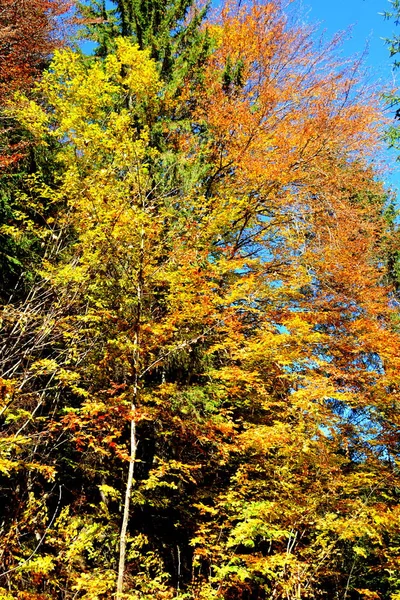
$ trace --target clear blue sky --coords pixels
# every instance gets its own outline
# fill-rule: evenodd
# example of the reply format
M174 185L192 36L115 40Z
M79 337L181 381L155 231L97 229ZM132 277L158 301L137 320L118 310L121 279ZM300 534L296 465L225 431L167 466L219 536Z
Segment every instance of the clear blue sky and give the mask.
M346 55L361 53L368 45L369 53L367 61L377 77L382 76L389 78L391 74L391 68L388 50L382 38L390 37L397 28L392 20L386 20L379 14L391 9L388 0L295 0L295 5L299 7L305 20L310 23L320 22L320 31L325 30L330 37L339 31L348 30L348 36L343 49Z

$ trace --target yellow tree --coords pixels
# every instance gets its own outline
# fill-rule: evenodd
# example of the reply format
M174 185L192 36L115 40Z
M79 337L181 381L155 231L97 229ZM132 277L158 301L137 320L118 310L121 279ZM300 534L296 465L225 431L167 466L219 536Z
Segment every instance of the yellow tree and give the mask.
M206 392L189 381L201 376L201 346L212 331L221 328L221 307L226 300L212 293L216 279L240 266L241 262L205 268L210 255L210 244L218 233L211 219L197 233L193 231L204 213L195 185L202 171L191 155L161 153L149 145L150 128L158 119L165 102L154 62L128 40L118 39L113 56L86 61L72 51L58 52L38 88L39 103L19 96L17 116L40 144L56 138L61 145L58 157L60 171L55 190L37 179L31 181L33 191L64 207L42 235L49 245L40 273L42 281L25 305L6 313L17 351L23 347L22 356L4 359L5 371L13 376L4 383L13 387L11 402L4 405L5 417L10 422L7 451L14 456L17 450L15 436L21 428L28 434L18 442L42 460L28 465L22 459L4 463L9 472L28 469L30 506L21 503L13 514L7 536L4 577L9 577L9 587L34 593L42 579L46 577L46 593L53 594L61 584L70 592L89 599L109 594L114 588L121 597L124 585L129 524L130 572L127 585L143 594L174 594L156 540L148 540L132 513L140 514L141 506L160 513L179 499L185 486L194 486L201 463L198 446L215 447L217 433L226 428L212 402L198 421L185 419L180 400L186 387L206 403ZM39 514L34 514L47 483L31 475L36 467L58 482L60 496L52 516L49 511L56 489L50 483L49 502ZM12 542L22 519L28 539L20 551ZM77 474L83 488L79 494L61 495ZM27 411L26 395L37 400L37 407ZM35 573L32 584L24 584L25 572ZM94 548L99 535L104 553ZM29 536L39 534L38 548ZM117 506L121 505L122 521L120 525ZM203 431L204 421L209 421L207 434ZM95 509L95 501L100 502L100 514ZM38 435L45 447L34 440ZM44 551L44 541L52 550ZM62 570L60 581L55 572Z

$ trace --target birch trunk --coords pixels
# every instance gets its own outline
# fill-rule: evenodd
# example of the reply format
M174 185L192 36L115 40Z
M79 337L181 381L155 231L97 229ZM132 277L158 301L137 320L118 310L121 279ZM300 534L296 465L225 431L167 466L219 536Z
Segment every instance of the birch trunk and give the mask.
M123 516L120 535L120 547L117 586L117 598L121 598L123 593L125 569L126 565L126 553L127 531L129 520L130 504L134 478L134 472L137 448L138 444L135 415L138 400L139 390L140 356L140 326L142 314L143 284L144 244L144 229L142 226L141 231L139 257L137 295L137 309L135 322L134 345L134 354L133 358L134 366L134 383L131 407L130 436L130 458L125 496Z

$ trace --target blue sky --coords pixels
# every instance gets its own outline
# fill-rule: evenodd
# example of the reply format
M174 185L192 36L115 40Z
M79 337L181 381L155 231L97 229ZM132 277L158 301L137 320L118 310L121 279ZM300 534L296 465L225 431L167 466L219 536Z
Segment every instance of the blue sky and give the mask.
M386 78L391 78L391 64L388 51L383 39L391 36L396 29L393 21L384 19L380 13L390 9L390 3L386 0L295 0L295 4L299 6L304 19L310 23L320 22L319 28L321 31L325 29L329 37L337 32L348 30L348 38L344 44L343 50L346 55L361 53L367 46L369 50L367 62L377 77L382 76Z

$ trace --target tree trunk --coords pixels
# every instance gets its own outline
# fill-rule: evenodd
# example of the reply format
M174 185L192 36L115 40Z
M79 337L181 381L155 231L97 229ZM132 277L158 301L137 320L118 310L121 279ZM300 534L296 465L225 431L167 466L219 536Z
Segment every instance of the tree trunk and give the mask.
M126 485L124 507L120 538L120 547L117 586L117 598L120 598L123 593L123 587L125 571L126 556L127 529L129 520L130 504L133 483L136 455L138 443L137 436L135 414L138 400L139 390L140 364L140 328L142 312L143 284L144 244L144 228L142 227L141 231L138 272L137 295L137 309L134 330L134 354L133 358L134 368L134 382L131 406L130 437L130 458L127 483Z

